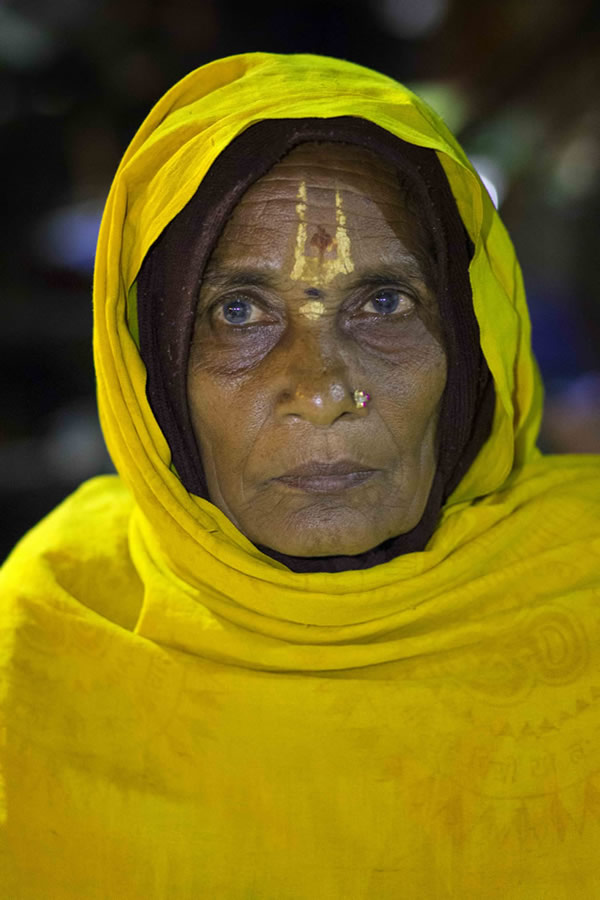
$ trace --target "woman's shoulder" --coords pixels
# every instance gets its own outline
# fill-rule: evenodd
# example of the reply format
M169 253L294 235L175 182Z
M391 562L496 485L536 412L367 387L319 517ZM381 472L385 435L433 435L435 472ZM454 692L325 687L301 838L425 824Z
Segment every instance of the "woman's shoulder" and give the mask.
M15 547L3 568L3 572L26 558L29 562L41 554L56 552L80 552L83 545L112 543L126 526L133 504L132 497L119 477L114 475L106 475L91 479L82 484L26 534Z
M0 570L0 596L3 602L17 598L46 603L60 602L65 596L92 609L126 627L133 626L131 620L141 601L142 588L130 557L128 536L130 516L135 502L119 476L108 475L94 478L84 483L24 536L14 549Z
M500 491L483 499L481 507L485 517L485 510L499 528L507 530L513 542L523 549L527 546L532 557L537 551L544 557L549 552L570 553L580 556L589 568L597 567L600 556L600 455L549 455L540 456L513 473L507 483Z
M506 484L506 490L511 494L528 496L538 498L543 495L547 501L582 503L589 507L600 506L600 455L584 454L564 454L562 455L542 455L516 471Z

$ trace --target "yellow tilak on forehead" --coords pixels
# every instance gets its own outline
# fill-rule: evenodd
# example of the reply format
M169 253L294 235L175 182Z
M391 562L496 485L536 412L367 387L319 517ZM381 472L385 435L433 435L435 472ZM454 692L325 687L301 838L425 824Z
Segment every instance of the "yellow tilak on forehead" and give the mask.
M308 300L299 307L298 312L305 317L313 321L321 317L325 312L325 305L322 301L316 300Z
M310 242L307 242L308 230L306 221L307 195L306 181L302 181L299 186L297 197L296 211L298 216L298 228L296 238L294 266L291 275L292 280L301 280L312 284L316 287L322 287L330 283L337 274L353 272L354 264L352 260L350 239L346 227L346 218L343 210L341 193L336 189L335 203L336 207L336 229L335 236L332 240L323 229L317 229ZM305 315L311 318L316 318L324 312L324 307L314 302L302 305L301 312L306 307Z

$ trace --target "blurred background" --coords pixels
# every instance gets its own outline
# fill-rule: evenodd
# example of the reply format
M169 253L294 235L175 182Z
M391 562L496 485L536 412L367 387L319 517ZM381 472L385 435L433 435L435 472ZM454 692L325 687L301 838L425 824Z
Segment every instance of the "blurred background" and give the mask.
M97 423L91 347L91 281L95 243L103 203L122 152L152 105L170 85L192 69L218 57L249 50L323 53L370 66L408 84L430 102L457 134L483 178L513 237L524 271L532 315L534 346L548 391L541 446L551 452L600 452L600 322L598 225L600 210L600 5L594 0L353 0L21 0L0 2L0 148L3 178L0 262L0 560L27 529L87 477L112 470Z

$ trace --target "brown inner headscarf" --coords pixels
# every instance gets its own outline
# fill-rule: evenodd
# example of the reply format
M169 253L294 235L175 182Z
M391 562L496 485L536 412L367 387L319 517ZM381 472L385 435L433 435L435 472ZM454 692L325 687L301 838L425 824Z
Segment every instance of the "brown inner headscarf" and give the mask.
M154 414L171 450L174 467L187 491L210 501L201 458L192 427L187 398L187 370L196 310L203 275L212 252L233 209L247 189L297 145L308 142L338 142L362 146L394 166L406 191L407 184L430 239L434 258L433 287L437 297L449 370L438 422L438 464L423 517L413 529L356 556L292 557L262 546L258 549L297 572L339 571L372 567L406 553L424 550L437 525L443 503L464 476L490 432L494 405L494 391L491 375L481 350L468 271L472 250L444 172L434 152L402 141L369 121L351 117L323 119L266 120L253 125L231 142L215 161L191 200L166 228L146 255L138 277L138 318L141 354L148 373L147 395Z

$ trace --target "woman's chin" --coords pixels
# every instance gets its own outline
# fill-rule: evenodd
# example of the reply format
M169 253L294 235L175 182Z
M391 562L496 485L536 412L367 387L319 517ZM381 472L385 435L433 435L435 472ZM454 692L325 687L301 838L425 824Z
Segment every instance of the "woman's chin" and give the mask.
M283 545L275 546L271 543L262 545L273 551L290 557L307 558L326 558L336 556L355 556L366 552L374 548L378 544L369 544L346 546L336 546L330 545L326 547L321 546L317 547L313 545L307 547L303 545Z
M236 516L225 503L221 508L241 532L255 545L292 557L315 558L347 556L354 556L368 552L387 540L412 530L422 517L427 495L423 496L412 495L409 503L392 507L378 496L376 505L371 497L364 505L343 503L336 497L319 498L299 507L260 503L251 503Z
M263 539L251 538L254 543L288 556L310 558L318 558L336 556L355 556L367 552L394 535L385 533L378 535L371 530L368 534L353 534L347 532L343 534L326 532L320 534L312 529L307 529L304 533L292 535L270 534Z

